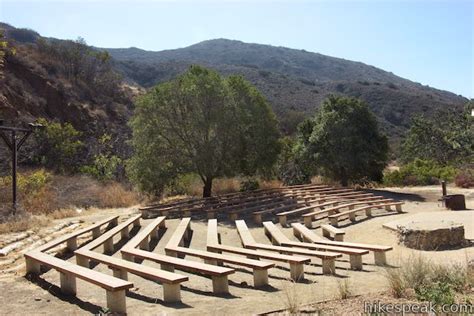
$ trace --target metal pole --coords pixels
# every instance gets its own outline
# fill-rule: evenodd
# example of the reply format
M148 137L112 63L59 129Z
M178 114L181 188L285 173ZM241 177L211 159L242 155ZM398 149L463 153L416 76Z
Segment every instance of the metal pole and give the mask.
M13 202L13 213L15 214L17 210L17 168L18 156L17 152L18 148L17 143L16 132L12 130L12 143L13 147L12 154L12 186L13 198L12 196Z

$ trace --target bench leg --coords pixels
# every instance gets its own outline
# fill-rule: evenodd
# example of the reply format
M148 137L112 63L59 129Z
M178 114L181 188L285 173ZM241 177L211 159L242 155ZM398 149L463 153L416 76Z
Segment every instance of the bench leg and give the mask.
M164 283L163 286L163 298L164 302L169 302L171 303L176 302L181 302L181 296L180 285L179 283L175 284L168 284Z
M301 263L290 263L290 276L293 281L297 282L304 279L304 265Z
M351 222L355 222L356 220L356 214L354 213L350 213L349 216L349 218Z
M26 272L29 273L37 275L40 274L41 270L41 265L36 261L30 258L25 258L26 264Z
M378 251L374 252L374 257L375 265L382 266L386 265L387 263L386 256L386 252L384 251Z
M161 270L164 270L169 272L173 272L175 271L174 266L162 263L161 265L160 263Z
M333 259L322 259L322 266L323 274L335 274L335 260Z
M112 269L113 271L113 276L121 279L127 281L128 279L128 274L126 270L116 269Z
M371 208L367 208L365 211L366 216L368 217L372 217L372 213Z
M173 250L165 249L165 253L168 257L169 256L177 258L178 256L177 252Z
M97 227L93 229L92 232L93 239L97 238L101 235L100 231L100 227Z
M79 255L76 254L76 264L80 266L88 268L90 267L89 263L89 259L87 257Z
M334 239L336 241L342 241L340 242L344 241L344 234L335 234Z
M261 287L267 285L268 285L269 281L268 280L268 270L266 269L254 269L253 271L254 283L254 287Z
M125 314L126 314L126 301L125 290L120 290L118 291L106 291L107 301L107 307L112 313Z
M325 230L327 229L322 229L322 233L323 237L330 239L328 238L330 238L330 234L329 231Z
M207 219L214 219L215 217L215 212L207 212Z
M112 227L119 225L118 224L118 218L114 218L110 223Z
M151 232L149 236L150 239L154 239L154 240L158 239L158 229L156 226Z
M228 276L226 275L222 276L212 276L212 280L213 292L215 294L228 294L229 292L228 280Z
M399 205L394 206L396 207L396 211L399 213L402 213L402 207L403 206Z
M391 209L389 205L386 205L385 208L386 211L391 211Z
M72 238L67 240L67 248L69 251L73 251L77 249L77 238Z
M148 238L150 237L147 237L145 238L140 242L139 247L140 249L145 250L149 250L149 242Z
M164 216L168 216L169 212L167 211L162 211L160 212L161 214L159 215Z
M112 238L108 238L110 239L106 240L104 244L103 243L104 253L113 253L114 249L113 239Z
M350 255L350 266L352 270L362 270L363 266L362 263L362 255Z
M76 295L76 279L74 275L62 273L60 271L60 284L61 292L65 294L72 295Z
M335 227L338 227L338 219L336 218L330 218L331 225Z
M279 222L282 227L286 227L287 225L287 217L285 216L279 216L278 219L279 217Z
M262 224L262 215L260 214L255 214L254 217L254 222L257 224Z
M140 227L140 218L137 218L133 223L133 227Z
M129 238L129 229L130 228L126 227L125 228L121 230L121 238Z
M204 259L204 263L212 265L218 265L218 264L217 260L213 259Z
M304 223L306 227L311 228L312 228L312 218L310 217L304 217Z
M130 261L134 261L134 256L130 255L131 254L123 253L122 251L121 255L123 260Z
M234 221L238 219L238 215L235 213L231 213L229 216L231 221Z

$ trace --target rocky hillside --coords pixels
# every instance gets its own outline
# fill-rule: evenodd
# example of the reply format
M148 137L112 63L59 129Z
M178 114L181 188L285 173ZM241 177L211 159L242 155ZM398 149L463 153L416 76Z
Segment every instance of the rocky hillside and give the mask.
M147 51L136 48L120 49L107 49L117 62L117 67L127 79L142 86L147 87L167 80L186 70L190 64L196 63L211 67L226 75L236 73L242 75L255 84L269 99L282 124L282 129L288 133L292 133L297 125L307 114L312 114L326 96L331 93L358 97L367 101L371 108L375 112L387 133L394 139L399 138L408 127L412 116L416 114L430 115L438 107L456 107L466 103L467 99L449 92L436 89L416 83L369 65L310 52L266 45L252 44L223 39L216 39L202 42L185 48L155 52Z
M268 99L280 119L282 132L292 134L296 129L297 124L314 112L327 95L332 93L358 97L367 101L394 143L400 138L409 126L411 117L416 114L431 115L437 107L459 107L468 100L449 92L435 89L401 78L389 72L364 64L305 51L222 39L205 41L185 48L155 52L135 48L121 49L99 49L88 47L87 55L99 56L92 60L88 57L75 62L85 67L79 69L71 68L71 59L77 49L84 55L83 47L76 42L42 38L39 34L31 30L19 29L0 23L0 27L6 30L6 35L13 44L17 52L6 57L5 74L0 90L0 117L28 121L43 117L72 122L76 128L96 135L105 130L121 133L127 132L125 125L133 109L132 97L136 91L126 87L125 83L146 88L175 77L186 70L190 65L196 63L213 68L225 75L240 74L257 86ZM104 56L98 54L108 52L112 58L104 64L100 62ZM116 76L116 71L123 76L123 81Z

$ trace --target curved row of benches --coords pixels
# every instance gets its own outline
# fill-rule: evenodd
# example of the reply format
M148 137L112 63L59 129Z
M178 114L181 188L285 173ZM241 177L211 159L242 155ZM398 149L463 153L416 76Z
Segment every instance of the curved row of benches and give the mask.
M276 262L289 263L291 279L298 281L304 278L304 265L314 260L321 262L323 274L334 274L336 270L335 261L345 255L349 256L350 267L354 270L361 270L363 263L362 257L370 252L374 253L376 265L386 264L386 253L391 247L334 241L322 239L302 224L292 223L293 233L302 241L293 241L288 238L271 222L263 222L263 228L273 244L256 243L244 220L237 220L235 223L243 248L220 244L216 218L209 220L208 225L206 250L184 247L191 237L191 218L185 218L181 220L164 248L166 255L150 252L149 245L151 241L159 238L161 231L166 228L165 217L158 217L145 227L140 226L140 215L135 215L119 224L117 215L80 230L61 237L25 254L27 272L31 274L40 274L42 264L60 272L60 285L63 293L76 295L76 279L78 278L105 289L108 309L113 312L126 313L126 290L134 286L128 279L128 272L163 284L163 302L181 302L181 284L190 278L174 271L179 270L211 277L214 294L229 293L228 276L236 272L234 268L221 266L222 263L253 269L254 286L259 287L268 285L268 270L274 267ZM70 251L74 251L76 264L55 257L44 252L64 243ZM121 258L110 256L114 251L114 237L118 235L122 238L130 238L130 227L141 227L141 230L120 249ZM109 275L89 269L91 261L103 264L112 269L113 275ZM91 231L94 239L77 250L77 238ZM160 264L160 269L139 264L139 260L147 260ZM188 256L203 259L204 262L188 260ZM334 235L338 229L326 227ZM101 228L106 225L110 226L101 234Z

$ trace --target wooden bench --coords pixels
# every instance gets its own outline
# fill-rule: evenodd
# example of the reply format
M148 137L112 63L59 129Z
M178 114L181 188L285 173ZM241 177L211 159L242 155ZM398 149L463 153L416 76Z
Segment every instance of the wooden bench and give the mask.
M209 251L220 253L225 252L241 255L244 255L251 259L265 259L288 263L290 267L290 276L292 280L296 281L304 279L304 264L310 262L310 258L295 256L291 256L258 251L237 247L228 246L220 244L217 229L217 220L213 219L208 221L208 226L207 249Z
M321 225L322 231L322 235L327 238L333 238L333 240L338 241L343 241L344 239L345 232L341 229L337 228L327 224L323 224L325 225Z
M351 270L362 270L362 255L368 254L367 250L354 249L350 248L334 246L317 245L309 243L300 242L296 242L292 241L287 237L271 222L263 222L264 226L266 235L271 239L273 244L284 246L297 247L313 250L322 251L330 251L335 253L339 253L349 255Z
M279 207L273 208L269 208L265 210L263 210L257 211L252 213L253 219L256 224L261 224L263 220L262 221L262 216L268 214L273 214L279 212L295 210L293 209L298 208L306 207L309 205L306 203L296 202L298 203L294 204L284 205Z
M173 242L172 244L168 243L165 247L165 251L168 256L178 257L178 254L192 256L204 259L206 263L216 265L224 262L241 266L248 267L253 269L254 283L254 287L258 287L268 285L268 269L274 267L274 264L266 262L234 256L229 256L207 251L193 249L180 246ZM176 229L171 239L175 241L183 240L187 230L183 229ZM188 227L190 222L183 218L178 227L187 225Z
M127 272L131 273L145 278L160 282L163 286L163 302L181 302L180 283L190 280L188 277L167 271L150 267L114 257L87 250L80 249L76 251L76 257L82 257L82 262L89 260L107 265L113 272L114 276L124 280L128 279Z
M288 247L269 245L258 243L255 242L245 222L241 220L242 221L236 221L237 229L243 245L246 248L257 250L264 250L276 252L289 255L300 255L304 256L315 257L322 260L322 268L324 274L335 274L335 259L343 255L335 253L329 252L325 252L315 251L304 249L297 249Z
M77 238L80 236L92 231L92 237L95 238L99 237L101 233L101 227L105 225L116 226L118 222L118 216L113 216L98 222L92 225L71 233L62 236L47 243L46 243L39 247L35 249L36 251L43 252L51 249L63 243L67 243L67 250L74 251L77 247Z
M282 226L286 226L287 224L287 217L290 216L296 215L319 208L323 210L326 206L335 205L339 204L344 202L336 199L331 201L315 204L313 204L310 200L310 205L308 206L289 211L278 213L277 216L279 220L279 222ZM314 214L318 214L318 211L313 211L317 213ZM321 213L325 213L327 212L323 212Z
M350 210L336 214L335 214L328 216L329 219L332 225L337 227L338 226L338 222L341 217L346 217L348 216L350 220L354 222L356 219L356 214L361 211L365 211L365 213L367 217L372 217L372 212L371 214L372 209L383 208L387 209L385 210L390 210L390 206L395 206L397 211L397 212L401 212L401 205L405 203L401 202L390 202L388 203L384 203L360 207Z
M305 224L308 228L312 228L312 223L316 218L316 216L320 215L323 213L327 213L327 217L329 217L334 214L339 212L341 209L345 208L349 208L349 210L355 209L354 208L354 206L364 204L369 204L367 205L376 204L380 202L377 202L382 200L365 200L363 201L352 202L350 201L342 201L342 204L336 203L336 205L330 208L324 209L324 212L318 211L314 211L303 215L303 219Z
M76 278L78 278L98 286L106 290L106 294L107 308L114 313L126 313L126 298L125 291L134 285L130 282L126 281L96 271L81 267L67 261L62 260L53 256L37 251L33 251L25 254L26 264L26 269L27 273L36 275L40 274L41 264L60 272L60 285L61 291L65 294L72 295L76 295Z
M239 214L243 213L247 213L259 210L269 209L285 205L293 205L297 204L297 201L290 198L285 199L281 198L282 199L274 200L270 203L266 203L259 205L238 210L234 210L230 212L228 212L230 220L234 221L238 219Z
M180 246L184 246L184 243L190 239L191 228L190 221L191 223L191 218L187 217L189 218L183 218L178 225L169 241L168 242L165 248L171 248Z
M141 213L137 215L133 216L124 222L120 223L90 242L82 247L82 249L92 250L98 247L103 245L105 253L112 253L114 250L113 242L113 238L116 234L121 233L122 238L129 238L129 226L132 225L139 228L140 224Z
M214 294L222 294L229 293L228 284L228 275L234 273L234 269L223 267L192 261L172 257L151 252L145 250L149 250L149 241L157 237L157 229L165 227L165 217L159 217L147 226L130 240L121 250L122 258L126 260L132 261L136 258L139 259L152 261L160 264L162 270L172 272L176 269L209 276L212 278L213 290Z
M325 239L320 237L303 225L299 223L292 223L293 230L293 234L298 238L306 242L317 244L326 245L347 247L348 248L363 249L371 251L374 253L374 261L376 265L386 265L386 252L387 252L393 249L392 247L361 243L356 243L333 241Z
M117 258L105 255L92 251L94 249L104 244L104 252L113 252L113 237L121 232L121 238L127 238L129 235L129 225L138 225L141 214L139 214L116 226L88 244L81 248L75 251L76 263L83 267L90 267L90 260L107 265L113 272L114 276L126 280L128 279L127 272L149 279L158 281L163 284L164 302L181 302L180 283L188 280L188 277L173 273L145 266Z
M152 261L160 264L162 270L172 272L176 269L192 273L197 273L203 275L210 276L212 280L213 293L218 294L229 294L228 275L232 274L236 271L231 268L218 266L200 262L188 260L138 249L125 248L121 250L123 258L126 260L134 260L134 258L139 258L139 259Z

